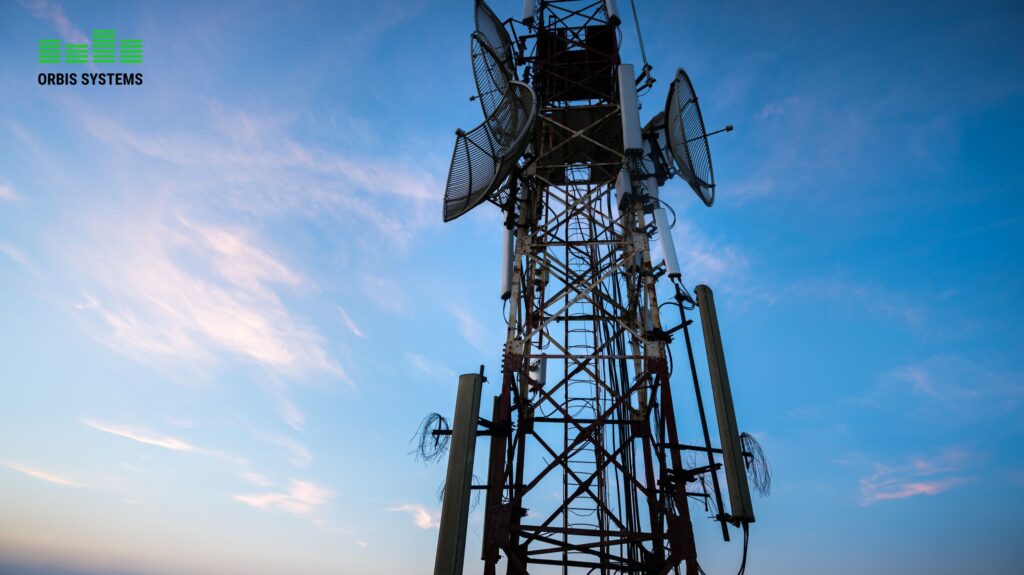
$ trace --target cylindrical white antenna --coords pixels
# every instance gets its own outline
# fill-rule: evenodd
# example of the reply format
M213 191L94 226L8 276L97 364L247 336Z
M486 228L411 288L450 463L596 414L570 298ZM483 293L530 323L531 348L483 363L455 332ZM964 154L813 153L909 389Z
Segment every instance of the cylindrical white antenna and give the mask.
M632 64L620 64L618 68L619 98L620 102L624 152L628 154L640 154L643 150L643 141L640 123L638 97L635 83L634 68Z
M609 23L616 26L621 23L621 19L618 11L617 4L616 0L605 0L605 5L608 16Z
M672 235L667 219L665 209L659 205L653 211L654 219L660 239L667 271L670 279L676 279L681 278L681 273Z
M535 0L524 0L523 18L523 22L528 25L531 25L535 15Z
M504 228L502 252L501 291L500 296L502 300L506 300L510 298L511 294L513 274L515 229Z

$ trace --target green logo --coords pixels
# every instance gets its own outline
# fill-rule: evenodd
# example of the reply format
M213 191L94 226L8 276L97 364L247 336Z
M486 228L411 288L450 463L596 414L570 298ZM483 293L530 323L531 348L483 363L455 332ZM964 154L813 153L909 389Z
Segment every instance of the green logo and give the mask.
M85 64L89 62L91 53L91 61L96 64L107 63L138 64L143 63L143 41L138 39L116 39L115 30L111 29L93 29L90 48L90 43L64 43L62 48L61 40L47 39L38 41L38 62L44 64L61 64L63 50L63 62L70 64Z

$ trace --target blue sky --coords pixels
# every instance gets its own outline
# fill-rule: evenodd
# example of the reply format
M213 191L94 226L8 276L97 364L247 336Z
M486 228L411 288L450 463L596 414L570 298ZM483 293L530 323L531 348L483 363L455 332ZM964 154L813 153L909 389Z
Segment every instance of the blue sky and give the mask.
M501 216L490 206L442 226L440 201L455 129L478 123L468 53L470 2L230 3L4 2L0 4L0 520L0 573L423 573L432 566L442 468L423 466L408 455L410 436L427 411L451 412L456 376L483 363L496 376L504 323L498 291ZM658 84L643 101L645 120L659 108L676 66L685 66L697 87L709 127L733 123L737 131L713 140L719 199L707 210L678 182L662 193L680 215L674 234L688 283L715 287L741 428L759 435L775 469L774 493L756 502L749 571L753 574L1015 572L1023 559L1019 518L1024 511L1024 268L1024 176L1019 155L1024 143L1024 10L1013 2L640 2L637 6ZM74 40L97 27L145 40L142 87L39 86L35 47L41 37ZM708 573L729 573L738 565L739 545L721 543L714 524L695 511L702 564ZM623 58L640 62L631 20L626 21ZM520 2L494 1L498 15L519 15ZM479 536L479 512L470 522L471 538Z

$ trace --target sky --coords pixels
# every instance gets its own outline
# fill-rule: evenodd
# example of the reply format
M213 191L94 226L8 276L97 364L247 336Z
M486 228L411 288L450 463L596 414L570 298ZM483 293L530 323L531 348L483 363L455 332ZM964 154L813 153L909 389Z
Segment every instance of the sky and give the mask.
M501 214L491 205L442 225L441 200L455 130L479 123L469 60L472 3L431 1L249 3L0 1L0 573L72 575L427 573L433 563L443 466L427 466L410 456L410 438L427 412L452 413L457 375L484 366L496 380L504 326L499 290ZM736 130L711 141L719 195L710 210L678 181L661 192L679 215L673 232L688 286L706 282L715 292L740 427L758 436L774 468L774 491L755 503L748 574L1019 573L1024 531L1024 213L1024 8L1013 2L636 1L656 85L642 100L644 122L660 108L676 67L685 67L696 87L709 129L732 123ZM103 71L94 65L46 67L35 60L38 39L81 40L99 27L144 40L143 86L40 86L39 71ZM695 507L698 552L709 575L737 569L740 551ZM641 61L631 17L623 29L623 60ZM520 2L493 1L502 18L521 14ZM470 520L470 547L479 544L480 510Z

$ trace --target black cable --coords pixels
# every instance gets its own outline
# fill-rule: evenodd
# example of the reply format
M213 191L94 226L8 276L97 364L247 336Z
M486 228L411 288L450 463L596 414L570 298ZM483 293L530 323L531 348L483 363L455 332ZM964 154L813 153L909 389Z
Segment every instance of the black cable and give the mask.
M743 551L741 565L739 570L738 575L744 575L746 567L748 553L749 531L749 524L743 521L742 527L744 536L743 543Z

